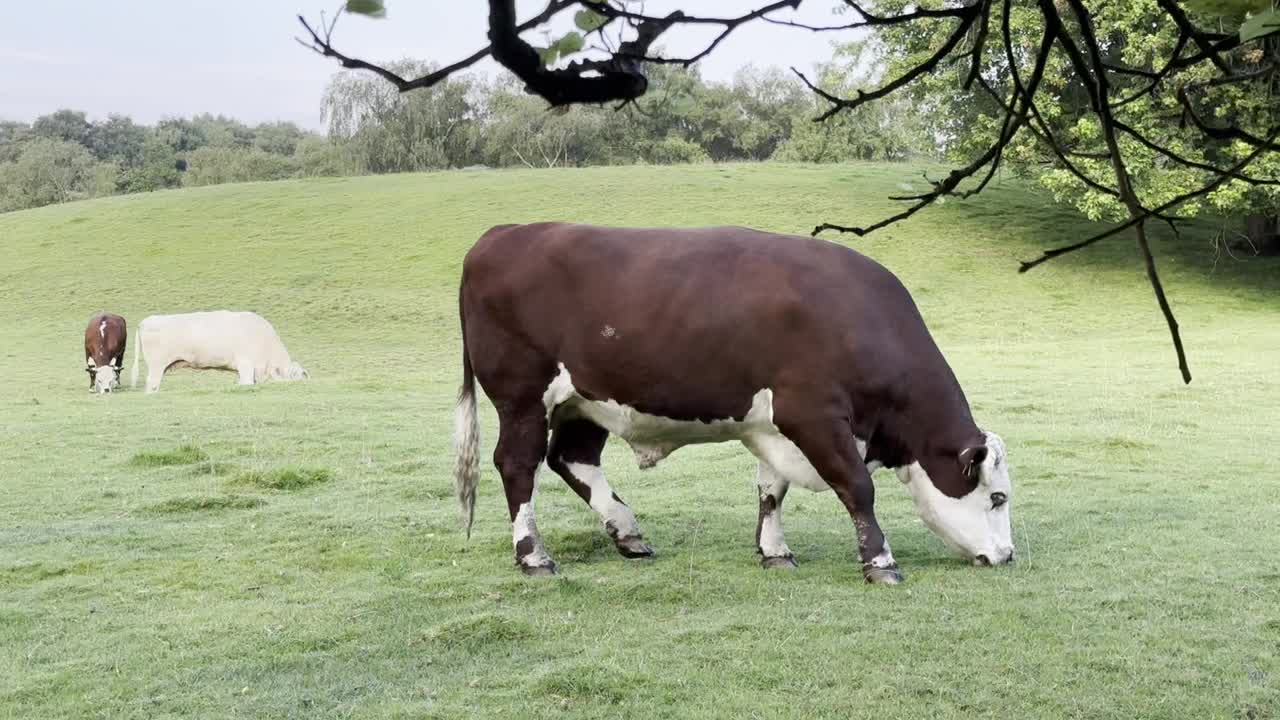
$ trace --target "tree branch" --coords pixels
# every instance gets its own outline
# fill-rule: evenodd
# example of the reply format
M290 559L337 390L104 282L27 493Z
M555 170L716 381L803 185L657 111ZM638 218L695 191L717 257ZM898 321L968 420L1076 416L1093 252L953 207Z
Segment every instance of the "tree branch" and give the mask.
M491 54L491 47L486 47L459 61L415 79L407 79L381 66L348 56L336 50L330 43L333 27L337 21L337 14L322 39L303 16L298 15L298 20L310 36L310 42L295 38L302 45L322 56L335 58L343 68L367 70L375 73L390 82L402 93L421 88L427 88L472 65ZM542 24L563 10L575 4L577 0L552 0L541 13L515 27L515 32L522 32Z
M1087 72L1080 72L1081 77L1092 86L1096 105L1095 110L1102 125L1103 137L1110 153L1118 190L1134 224L1135 235L1146 266L1147 275L1169 329L1183 380L1188 384L1192 379L1177 322L1167 300L1150 248L1145 229L1145 220L1151 213L1142 206L1133 187L1119 144L1109 99L1109 82L1102 52L1095 34L1091 15L1080 0L1066 0L1077 19L1093 70L1092 78Z
M808 78L793 67L792 71L813 91L831 103L832 107L814 120L819 123L844 110L852 110L863 104L883 97L907 85L925 73L932 72L955 48L976 20L983 4L975 4L944 11L917 11L911 14L920 17L957 17L961 21L945 42L930 57L879 89L869 92L857 90L857 98L843 99L817 88ZM879 18L869 15L854 3L847 0L848 4L869 20L874 18L876 24L890 24L896 18Z
M688 58L673 58L642 56L632 58L658 64L676 64L687 67L707 56L727 37L736 29L743 24L763 17L768 13L785 8L796 9L802 0L779 0L771 4L735 18L701 18L681 15L677 22L684 24L718 24L724 27L723 31L706 47L698 53ZM640 19L648 23L654 19L617 10L604 3L583 3L608 17L612 12L618 16ZM607 11L601 8L609 8Z
M956 194L962 197L968 197L981 191L993 175L1004 148L1013 138L1026 121L1030 103L1027 99L1034 96L1042 79L1060 23L1055 12L1047 23L1040 47L1036 56L1036 64L1025 88L1020 87L1015 90L1014 97L1015 107L1020 100L1021 105L1016 114L1008 112L1000 136L990 148L966 167L952 171L944 180L934 183L933 191L918 196L890 198L917 201L914 205L899 213L867 227L846 226L829 223L820 224L811 232L814 236L829 230L862 236L910 217L942 196ZM991 169L976 189L960 193L954 192L961 182L989 164ZM1042 6L1051 5L1052 0L1038 0Z
M1204 186L1178 196L1150 211L1140 218L1131 218L1127 221L1079 242L1045 251L1040 257L1030 261L1025 261L1020 264L1019 273L1025 273L1054 258L1079 250L1116 235L1135 226L1138 222L1158 213L1164 213L1192 200L1212 192L1230 179L1232 175L1245 168L1265 152L1265 148L1255 148L1252 153L1221 175L1217 176Z

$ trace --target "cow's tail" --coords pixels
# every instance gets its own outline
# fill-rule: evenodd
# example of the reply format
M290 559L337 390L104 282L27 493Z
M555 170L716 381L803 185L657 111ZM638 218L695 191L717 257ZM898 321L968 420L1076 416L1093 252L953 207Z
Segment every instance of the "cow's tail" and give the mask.
M479 480L479 425L473 372L466 345L465 334L465 321L463 321L463 378L455 412L454 435L454 445L456 460L454 473L455 489L460 504L468 541L473 523L477 487Z
M142 338L141 325L135 333L135 340L134 344L135 350L131 373L130 388L136 388L138 380L139 368L139 359L141 350Z

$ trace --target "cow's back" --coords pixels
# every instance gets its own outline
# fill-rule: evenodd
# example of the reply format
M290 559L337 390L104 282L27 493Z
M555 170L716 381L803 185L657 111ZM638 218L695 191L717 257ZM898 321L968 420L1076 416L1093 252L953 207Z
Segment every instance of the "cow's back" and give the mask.
M909 294L893 274L875 262L843 246L814 238L778 235L742 228L638 229L545 223L495 227L476 243L464 262L461 302L465 332L473 363L517 351L532 352L554 367L561 363L574 370L574 385L581 390L680 417L744 415L757 389L807 381L801 374L878 391L911 363L942 361Z
M199 366L235 368L240 358L248 356L265 369L277 364L286 368L289 363L288 356L273 326L258 314L247 311L216 310L177 314L149 316L142 321L139 332L149 351L154 350Z

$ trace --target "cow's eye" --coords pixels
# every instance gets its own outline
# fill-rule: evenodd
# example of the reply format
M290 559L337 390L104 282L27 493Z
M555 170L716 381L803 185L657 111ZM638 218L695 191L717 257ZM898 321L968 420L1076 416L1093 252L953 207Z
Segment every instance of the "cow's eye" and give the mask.
M1007 503L1007 497L1006 493L1000 492L995 492L990 495L993 510L1000 507Z

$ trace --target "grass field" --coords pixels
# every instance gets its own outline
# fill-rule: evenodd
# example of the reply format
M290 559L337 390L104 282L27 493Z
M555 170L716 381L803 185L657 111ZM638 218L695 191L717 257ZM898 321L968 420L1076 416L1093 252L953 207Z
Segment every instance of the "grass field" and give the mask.
M888 214L899 183L919 176L917 167L747 165L456 173L224 186L114 198L0 216L0 718L587 718L1280 717L1280 379L1280 264L1215 258L1207 232L1158 241L1164 277L1187 342L1196 382L1182 386L1162 323L1129 237L1018 276L1016 263L1092 229L1012 182L968 202L952 202L855 244L904 278L971 399L979 422L1006 438L1014 471L1013 516L1020 561L1012 568L976 569L953 557L922 525L890 472L878 473L878 513L908 580L897 589L863 585L854 555L851 523L833 495L794 491L787 502L787 538L802 566L795 573L766 573L756 565L754 461L739 445L694 446L641 473L623 444L611 440L604 462L614 486L636 511L660 557L640 564L618 558L592 512L550 473L543 473L538 522L563 575L527 580L515 569L500 480L485 460L473 540L464 542L450 480L452 404L461 377L456 286L463 253L493 223L553 219L620 224L739 224L802 234L819 221L869 222ZM175 371L156 395L89 396L81 346L85 322L104 307L136 324L144 315L223 307L253 309L271 319L312 380L239 388L230 374ZM485 458L496 436L493 408L482 404Z

